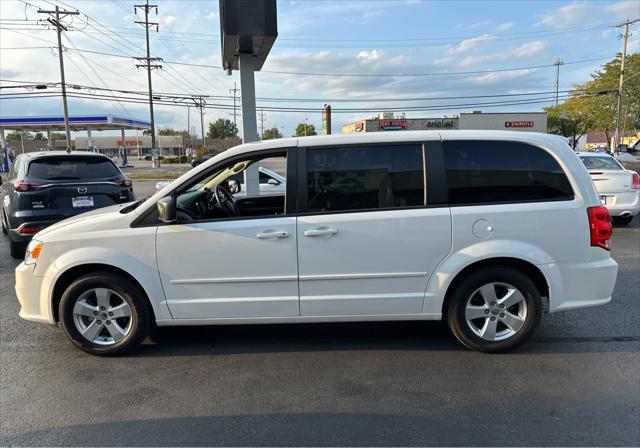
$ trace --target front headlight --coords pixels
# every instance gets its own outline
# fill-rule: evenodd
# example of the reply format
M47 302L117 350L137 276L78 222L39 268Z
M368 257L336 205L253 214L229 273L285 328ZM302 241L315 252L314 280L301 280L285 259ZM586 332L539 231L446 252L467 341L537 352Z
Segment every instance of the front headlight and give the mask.
M24 264L28 265L35 264L41 252L43 246L42 242L34 239L28 244L25 255Z

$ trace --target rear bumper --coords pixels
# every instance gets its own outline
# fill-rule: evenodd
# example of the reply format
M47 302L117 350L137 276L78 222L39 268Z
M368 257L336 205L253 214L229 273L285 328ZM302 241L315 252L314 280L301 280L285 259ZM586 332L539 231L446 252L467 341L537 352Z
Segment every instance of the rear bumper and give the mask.
M611 300L617 278L618 264L610 257L599 260L582 263L566 263L547 265L553 273L550 283L550 312L569 310L608 304Z
M640 190L638 190L633 193L615 194L615 203L605 205L612 216L634 216L640 213Z

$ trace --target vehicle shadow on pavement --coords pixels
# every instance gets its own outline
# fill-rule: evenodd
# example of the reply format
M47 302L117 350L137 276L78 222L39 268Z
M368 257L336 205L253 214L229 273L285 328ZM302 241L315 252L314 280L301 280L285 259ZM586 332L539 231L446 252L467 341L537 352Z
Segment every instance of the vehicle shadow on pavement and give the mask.
M466 348L455 339L444 322L407 321L403 322L382 322L251 325L175 327L158 328L150 339L129 356L134 357L185 357L240 354L306 352L323 351L380 351L463 352L476 353ZM558 353L600 353L637 351L640 344L640 337L548 337L542 328L530 340L507 355L527 355ZM482 356L506 356L504 355L478 354Z
M537 425L521 425L517 431L486 431L476 409L470 405L463 409L453 410L444 408L422 409L415 414L336 412L267 413L248 415L229 415L197 416L117 421L59 427L13 435L0 439L2 445L26 445L105 446L117 445L134 446L366 446L392 445L397 446L465 446L471 442L476 446L519 445L629 445L637 442L637 430L624 431L622 423L614 424L595 438L579 425L567 427L566 423L546 418L546 431L540 431ZM493 417L506 426L519 423L505 411ZM565 434L559 440L558 434Z
M287 352L358 350L380 350L455 351L464 349L453 337L444 323L440 322L369 322L353 323L289 324L172 327L157 328L154 332L153 337L138 349L132 356L191 356L217 354L270 353Z

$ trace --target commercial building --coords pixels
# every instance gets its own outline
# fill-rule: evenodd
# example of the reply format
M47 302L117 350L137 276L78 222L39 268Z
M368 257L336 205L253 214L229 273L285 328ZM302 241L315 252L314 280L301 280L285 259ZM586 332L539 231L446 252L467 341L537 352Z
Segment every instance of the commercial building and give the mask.
M472 113L463 113L458 117L418 118L406 118L404 114L395 115L391 113L381 113L376 117L356 121L342 126L342 133L378 132L383 131L406 130L435 130L459 129L482 130L505 130L547 132L547 114L543 112L516 112L490 113L474 112Z

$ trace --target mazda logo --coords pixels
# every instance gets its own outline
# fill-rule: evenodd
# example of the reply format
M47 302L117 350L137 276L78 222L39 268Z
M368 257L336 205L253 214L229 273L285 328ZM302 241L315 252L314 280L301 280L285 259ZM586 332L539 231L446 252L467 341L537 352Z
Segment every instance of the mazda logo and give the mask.
M87 187L83 186L80 187L79 186L77 190L79 194L83 194L87 193Z

